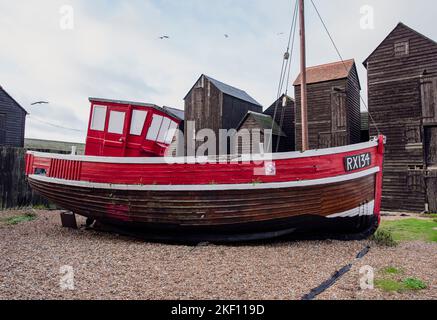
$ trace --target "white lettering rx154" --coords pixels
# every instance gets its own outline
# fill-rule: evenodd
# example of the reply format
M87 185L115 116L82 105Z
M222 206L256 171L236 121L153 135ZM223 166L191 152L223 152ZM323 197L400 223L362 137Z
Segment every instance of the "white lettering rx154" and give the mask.
M171 308L171 315L179 315L196 316L200 318L204 317L206 314L223 315L264 315L265 310L263 305L217 305L213 308L202 307L198 306L183 306L180 304Z

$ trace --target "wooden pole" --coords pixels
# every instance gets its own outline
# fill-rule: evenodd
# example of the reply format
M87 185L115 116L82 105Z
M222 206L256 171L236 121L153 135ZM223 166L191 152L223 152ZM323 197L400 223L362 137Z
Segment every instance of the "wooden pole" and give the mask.
M305 28L305 21L304 0L299 0L300 29L300 40L301 62L301 113L302 135L302 151L306 151L309 149L308 130L307 102L307 88L306 65L306 51Z

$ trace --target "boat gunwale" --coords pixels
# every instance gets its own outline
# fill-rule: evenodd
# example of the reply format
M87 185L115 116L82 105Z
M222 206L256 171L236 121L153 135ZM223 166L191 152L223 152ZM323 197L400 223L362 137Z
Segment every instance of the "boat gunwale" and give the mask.
M169 165L176 164L227 164L236 164L247 161L250 162L266 162L280 160L289 160L332 155L365 150L379 146L378 138L368 142L339 147L316 150L312 150L303 152L298 151L282 153L268 154L246 155L236 156L235 158L225 159L206 157L165 157L149 158L145 157L141 158L137 157L104 157L73 155L68 155L48 153L44 153L33 151L28 151L27 154L36 157L50 159L54 159L85 162L92 163L127 164L165 164Z

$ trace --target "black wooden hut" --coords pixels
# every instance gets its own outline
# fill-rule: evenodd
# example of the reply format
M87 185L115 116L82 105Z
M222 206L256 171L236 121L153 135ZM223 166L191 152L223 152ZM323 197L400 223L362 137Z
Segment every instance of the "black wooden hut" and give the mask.
M203 129L212 129L216 135L217 139L220 137L219 130L224 129L228 130L237 128L244 116L250 111L262 113L263 108L257 101L244 91L214 79L205 75L201 75L184 99L185 103L185 130L186 144L191 140L195 139L196 133ZM194 120L195 128L189 126ZM195 141L197 146L203 142ZM231 153L230 147L226 153ZM217 154L219 149L217 145Z
M295 103L294 99L284 94L280 98L271 105L268 109L264 111L264 114L274 118L276 124L278 124L284 135L279 137L278 141L275 142L272 146L272 152L288 152L295 151ZM276 110L276 118L275 115L275 108Z
M360 99L360 93L361 87L354 59L332 63L307 68L308 118L309 145L310 149L317 149L341 146L360 142L361 138ZM296 108L296 150L302 150L301 101L301 82L300 74L294 83L295 88Z
M24 137L26 116L27 114L26 110L10 95L0 86L0 146L14 147L18 147L22 148L24 145Z
M387 136L386 154L384 170L383 209L390 210L424 211L429 210L437 213L437 43L400 22L365 61L363 65L367 68L368 76L369 111L381 133ZM377 131L374 126L370 126L370 135L376 135Z
M237 148L237 154L257 154L265 152L268 153L274 150L281 139L286 139L286 134L281 129L279 125L273 119L270 115L249 111L243 119L238 127Z

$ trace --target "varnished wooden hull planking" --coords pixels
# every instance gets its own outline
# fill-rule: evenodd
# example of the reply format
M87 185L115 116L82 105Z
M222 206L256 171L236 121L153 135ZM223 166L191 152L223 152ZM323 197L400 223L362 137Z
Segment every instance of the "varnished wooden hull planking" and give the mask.
M181 232L235 233L253 234L265 232L274 232L278 234L287 230L291 232L323 230L323 220L328 230L335 218L328 218L329 216L359 208L364 212L366 205L375 201L375 174L355 180L319 186L268 190L268 194L265 190L192 191L188 192L178 191L170 191L166 192L98 189L68 186L39 181L30 177L29 182L33 189L63 208L74 212L80 215L107 223L156 230L171 230ZM352 223L342 231L357 232L362 228L363 215L354 217L356 224ZM304 224L304 221L318 220L314 225Z

